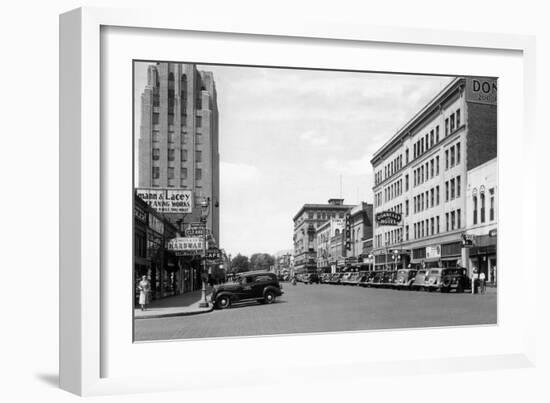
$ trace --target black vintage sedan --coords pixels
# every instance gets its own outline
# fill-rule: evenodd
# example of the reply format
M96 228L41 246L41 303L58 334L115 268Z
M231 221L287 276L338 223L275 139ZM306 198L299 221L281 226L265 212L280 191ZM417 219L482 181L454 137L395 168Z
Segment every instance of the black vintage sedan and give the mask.
M275 273L259 271L256 272L247 272L239 274L233 282L222 284L214 287L211 297L211 300L215 308L220 309L229 308L232 303L251 300L256 300L260 303L272 304L276 299L284 293Z

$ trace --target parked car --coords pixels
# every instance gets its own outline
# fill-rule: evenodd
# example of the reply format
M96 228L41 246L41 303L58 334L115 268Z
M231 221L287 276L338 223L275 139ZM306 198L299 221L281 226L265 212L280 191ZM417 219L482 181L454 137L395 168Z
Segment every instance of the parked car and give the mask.
M358 272L353 274L348 283L350 285L360 285L366 276L366 272Z
M320 282L323 283L329 283L331 275L330 273L324 273L320 278Z
M385 270L378 270L374 272L374 275L371 283L370 284L371 286L378 287L382 285L384 281Z
M413 283L415 279L417 273L417 269L401 269L397 271L396 280L394 286L398 289L411 289Z
M389 288L394 286L395 281L397 273L397 271L393 270L388 270L384 272L384 273L381 285L384 287Z
M261 303L265 303L269 304L274 302L277 298L283 294L282 287L274 273L259 271L257 272L248 272L239 274L236 278L234 282L218 285L213 288L211 300L215 308L220 309L229 308L233 303L243 301L252 300L256 300Z
M339 283L344 285L347 284L350 278L353 273L347 272L348 273L343 273L340 279Z
M434 290L442 292L449 292L454 289L457 292L463 292L464 288L469 288L470 281L466 274L466 269L457 267L455 268L435 268L429 269L425 284L425 288L431 291Z
M341 279L342 273L333 273L329 281L330 284L339 284Z
M304 276L304 283L309 284L310 284L314 283L319 284L320 280L318 274L316 273L309 273Z
M421 269L417 271L415 278L411 286L412 289L417 290L423 290L425 289L425 285L428 273L428 270L424 269Z
M359 284L360 285L364 287L368 287L372 285L376 272L372 271L368 272L367 272L363 278L361 280Z

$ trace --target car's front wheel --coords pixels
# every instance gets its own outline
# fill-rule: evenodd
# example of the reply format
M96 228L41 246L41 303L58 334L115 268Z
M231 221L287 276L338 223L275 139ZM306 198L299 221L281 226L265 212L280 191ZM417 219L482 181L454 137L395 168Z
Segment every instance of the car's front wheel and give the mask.
M225 295L218 297L218 298L216 302L217 307L220 309L225 309L230 307L231 305L231 300L229 296Z
M264 299L265 303L270 304L274 302L276 298L276 296L274 292L272 291L267 291L264 295Z

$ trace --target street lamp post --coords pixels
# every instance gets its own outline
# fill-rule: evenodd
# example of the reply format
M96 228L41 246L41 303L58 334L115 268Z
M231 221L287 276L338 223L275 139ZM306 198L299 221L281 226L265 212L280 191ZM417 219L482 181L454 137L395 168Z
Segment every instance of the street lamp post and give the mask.
M207 271L206 266L207 262L206 253L206 242L207 218L209 213L210 199L209 197L204 199L201 203L201 217L200 219L203 224L203 272L201 276L202 278L201 301L199 304L199 307L204 308L209 307L206 295L206 279L205 279Z

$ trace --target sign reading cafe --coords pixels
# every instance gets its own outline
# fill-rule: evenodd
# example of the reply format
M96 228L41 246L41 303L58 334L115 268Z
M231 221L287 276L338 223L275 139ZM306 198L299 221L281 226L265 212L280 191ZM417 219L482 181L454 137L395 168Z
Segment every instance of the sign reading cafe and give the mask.
M137 195L150 206L160 213L192 213L192 192L188 190L175 189L147 188L137 189Z
M398 226L401 221L401 214L396 212L390 211L383 211L376 214L376 221L379 225L383 225Z

